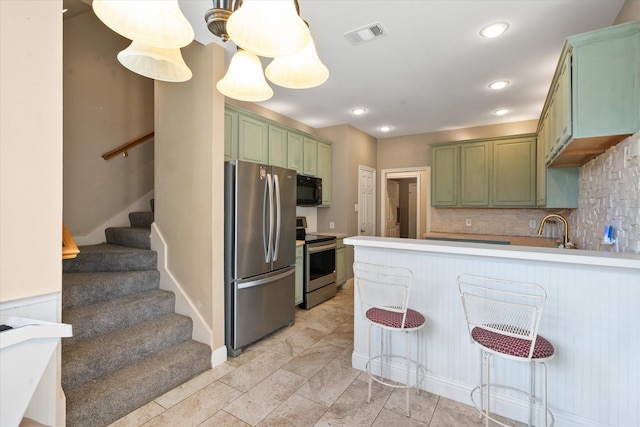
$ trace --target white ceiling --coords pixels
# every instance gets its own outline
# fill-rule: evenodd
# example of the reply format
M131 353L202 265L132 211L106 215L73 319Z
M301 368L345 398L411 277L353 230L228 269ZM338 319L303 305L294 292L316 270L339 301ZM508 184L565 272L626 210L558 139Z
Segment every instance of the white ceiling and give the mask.
M285 89L272 84L275 96L260 105L315 128L319 128L347 123L376 138L381 138L533 119L539 117L564 41L568 36L612 25L625 0L302 0L298 0L301 17L309 23L319 56L331 73L328 81L316 88L301 90ZM216 42L226 47L227 64L235 50L233 42L223 43L208 31L204 17L206 11L213 7L214 0L179 0L181 9L194 28L196 41L205 44ZM388 35L355 47L344 37L344 33L374 23L380 23ZM508 22L511 28L497 39L482 39L478 33L485 25L499 21ZM511 84L501 91L490 90L486 85L498 79L510 80ZM367 115L355 116L349 112L355 107L367 108ZM500 107L512 112L499 118L491 113ZM377 129L384 124L393 129L385 134Z

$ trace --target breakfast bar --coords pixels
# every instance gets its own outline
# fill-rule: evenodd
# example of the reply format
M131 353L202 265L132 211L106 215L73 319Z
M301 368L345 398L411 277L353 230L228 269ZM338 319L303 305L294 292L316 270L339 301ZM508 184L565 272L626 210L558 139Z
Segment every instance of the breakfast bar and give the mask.
M549 408L554 412L556 426L623 426L640 425L640 280L640 256L632 254L466 242L358 236L345 239L345 244L354 246L354 261L401 266L412 269L414 278L409 307L422 313L427 319L426 327L422 329L421 363L426 371L426 378L420 387L429 392L471 405L469 393L477 385L479 376L479 351L469 340L456 280L463 273L536 283L545 288L547 295L539 332L555 346L555 357L547 363ZM525 397L509 391L497 391L492 394L492 412L526 423L528 404ZM352 356L353 367L364 371L368 356L367 324L363 319L359 304L358 293L354 291L354 350ZM499 381L525 390L528 383L528 368L516 362L494 358L492 362L492 374ZM403 365L392 365L390 375L401 380L404 376ZM399 336L391 340L392 349L402 353L405 341ZM541 425L542 411L537 410L535 425Z

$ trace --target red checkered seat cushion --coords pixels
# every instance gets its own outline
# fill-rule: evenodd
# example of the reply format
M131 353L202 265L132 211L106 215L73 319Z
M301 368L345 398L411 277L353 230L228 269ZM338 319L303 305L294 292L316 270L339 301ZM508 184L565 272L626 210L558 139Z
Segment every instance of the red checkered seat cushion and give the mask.
M366 318L372 322L386 327L402 329L403 328L402 323L403 315L404 314L373 307L366 311ZM404 329L408 329L417 328L425 324L425 317L420 313L411 309L407 309Z
M531 344L530 340L508 336L481 328L476 326L471 333L472 337L477 343L486 348L507 355L523 358L528 358ZM538 335L535 344L532 359L544 359L553 356L554 352L554 348L552 344L542 336Z

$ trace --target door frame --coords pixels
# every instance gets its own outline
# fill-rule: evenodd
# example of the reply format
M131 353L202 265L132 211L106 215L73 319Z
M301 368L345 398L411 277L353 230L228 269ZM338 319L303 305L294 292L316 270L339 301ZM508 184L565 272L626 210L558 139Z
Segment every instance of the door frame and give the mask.
M416 222L416 239L422 239L421 234L429 232L430 230L430 166L424 167L414 167L387 169L381 170L380 198L381 203L380 210L380 233L384 238L386 219L386 185L388 179L405 178L416 178L417 189L416 212L417 221ZM422 223L421 206L424 204L426 211L426 230L421 230ZM422 187L426 185L426 201L422 200ZM422 172L426 172L427 182L422 182Z

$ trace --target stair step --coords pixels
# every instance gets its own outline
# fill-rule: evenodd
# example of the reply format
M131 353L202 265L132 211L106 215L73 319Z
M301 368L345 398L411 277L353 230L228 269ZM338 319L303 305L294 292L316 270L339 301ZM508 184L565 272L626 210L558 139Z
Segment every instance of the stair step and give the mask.
M139 293L92 305L73 308L63 311L63 322L73 325L73 337L63 338L63 343L74 343L119 329L124 328L174 312L175 302L175 295L171 292L156 289Z
M69 273L63 274L62 281L62 303L63 309L70 309L76 307L89 305L135 293L142 292L159 288L160 274L158 270L147 270L145 271L103 272Z
M107 243L141 249L150 249L150 228L119 227L110 227L105 230L105 234Z
M157 269L157 253L153 251L128 247L106 243L83 246L79 247L80 252L76 258L63 260L63 273L92 272L153 270Z
M133 212L129 213L129 220L132 227L137 227L146 228L150 229L151 225L154 221L154 212L146 211L148 212Z
M207 345L190 340L182 344L175 346L107 375L72 389L65 390L67 407L66 422L68 427L83 426L106 426L190 379L210 368L211 350Z
M62 350L62 389L70 389L115 371L139 360L191 339L192 329L192 322L190 318L173 313L123 329L72 344L64 343Z

